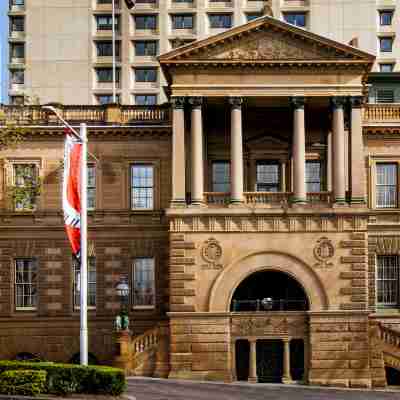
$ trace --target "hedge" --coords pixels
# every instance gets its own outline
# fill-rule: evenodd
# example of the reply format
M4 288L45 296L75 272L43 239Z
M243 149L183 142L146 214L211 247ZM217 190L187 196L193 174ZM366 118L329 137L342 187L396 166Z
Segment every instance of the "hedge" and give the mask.
M103 366L85 366L69 364L63 364L48 362L29 362L7 361L0 361L0 374L5 371L14 370L22 370L45 371L47 373L44 393L63 395L73 393L104 394L116 396L121 394L126 389L126 382L124 374L122 370L115 368Z
M0 394L12 395L33 396L38 395L44 392L46 387L46 371L38 370L8 370L0 373Z

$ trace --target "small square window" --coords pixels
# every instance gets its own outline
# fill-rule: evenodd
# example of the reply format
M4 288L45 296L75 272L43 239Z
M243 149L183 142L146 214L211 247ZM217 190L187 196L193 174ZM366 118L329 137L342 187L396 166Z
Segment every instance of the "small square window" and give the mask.
M99 31L108 30L112 30L112 15L98 15L97 17L96 15L96 20L97 30ZM119 16L115 16L115 27L116 31L119 31Z
M145 41L137 41L134 43L135 49L135 56L156 56L157 54L157 41L147 40Z
M155 15L137 15L134 17L135 25L135 29L140 30L153 30L157 28L157 19Z
M380 45L380 51L383 52L392 52L393 42L393 38L391 37L381 37L380 39L379 37Z
M193 15L189 14L184 14L180 15L173 15L172 18L172 23L173 29L193 29Z
M388 73L393 72L394 68L394 63L380 63L379 66L380 72L384 73Z
M211 14L213 15L209 15L209 18L210 28L231 28L232 26L232 15L230 14Z
M293 25L300 27L305 27L306 25L306 13L296 13L290 12L292 13L283 13L283 17L285 21L286 22Z
M141 94L139 95L135 95L135 104L138 105L144 106L155 105L157 101L157 96L152 94Z
M383 26L387 26L392 25L393 12L394 11L390 10L379 11L380 21L380 25Z
M113 56L113 52L112 41L98 41L96 42L96 46L97 56L100 57L111 57ZM121 45L120 41L116 41L115 52L116 57L120 57L120 49Z
M97 82L101 83L105 83L112 82L113 80L113 69L109 67L105 67L107 68L96 68L96 70ZM116 70L116 82L119 82L120 78L120 70L118 67Z
M157 69L155 68L136 68L135 71L135 81L138 82L156 82L157 80Z
M24 84L24 70L16 70L11 72L11 83L14 84Z

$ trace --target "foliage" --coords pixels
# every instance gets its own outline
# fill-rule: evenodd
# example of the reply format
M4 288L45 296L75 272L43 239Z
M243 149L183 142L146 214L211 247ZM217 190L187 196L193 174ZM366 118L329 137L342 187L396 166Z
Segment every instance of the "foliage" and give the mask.
M29 362L7 361L0 361L0 374L4 371L11 370L28 369L38 371L42 370L47 372L46 386L44 392L52 394L61 395L72 393L106 394L115 396L120 394L126 389L126 383L124 374L122 370L116 368L101 366L86 366L67 364L62 364L47 362Z
M88 364L91 365L97 365L98 363L97 357L92 353L90 351L88 354ZM74 354L69 361L69 363L74 364L80 364L80 352L78 352Z
M40 362L45 361L41 359L40 356L27 352L21 352L17 354L15 358L15 361L23 361L36 362Z
M34 396L38 395L44 391L46 386L46 378L47 374L46 371L40 370L9 370L5 371L0 374L0 394L13 395Z

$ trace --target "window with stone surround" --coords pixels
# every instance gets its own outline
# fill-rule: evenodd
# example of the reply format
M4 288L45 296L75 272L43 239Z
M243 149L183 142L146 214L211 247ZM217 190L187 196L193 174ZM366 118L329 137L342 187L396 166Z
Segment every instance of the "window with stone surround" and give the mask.
M321 161L317 160L306 160L306 189L307 193L317 193L322 191L322 168Z
M230 161L214 161L212 164L212 192L230 193L230 179L231 181L230 172Z
M88 257L88 270L87 277L88 281L87 296L87 303L89 308L95 308L96 306L96 261L95 257ZM80 284L81 272L80 264L74 257L72 262L73 272L73 303L74 309L80 309L80 300L81 286Z
M132 279L133 285L133 308L155 308L155 261L153 257L139 257L134 259L133 264L133 275Z
M256 192L279 192L281 185L281 176L280 165L278 161L269 160L271 161L258 161L256 165Z
M17 258L15 261L15 306L16 310L35 310L37 307L37 262L35 259L27 258Z
M148 164L132 164L131 167L130 186L131 198L131 209L138 210L152 210L154 207L154 165Z
M378 255L376 259L376 299L378 307L398 307L399 303L399 278L400 280L399 271L399 255Z
M382 162L377 162L376 165L376 208L396 208L398 205L398 163Z
M14 211L33 211L36 209L39 183L39 169L37 164L26 161L17 162L12 162L12 176L10 188L9 187L10 195L13 200L13 207Z

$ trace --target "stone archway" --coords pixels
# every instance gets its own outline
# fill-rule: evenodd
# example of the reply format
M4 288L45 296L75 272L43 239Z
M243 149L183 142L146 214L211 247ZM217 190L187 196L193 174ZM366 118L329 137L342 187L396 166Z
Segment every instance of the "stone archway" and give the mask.
M277 252L264 252L250 254L230 264L219 276L215 282L211 290L209 304L209 312L229 312L233 293L242 281L252 274L261 271L273 270L283 272L297 280L304 289L309 300L309 309L312 311L318 311L327 310L329 306L328 298L324 287L314 270L301 260L294 256L289 254Z

